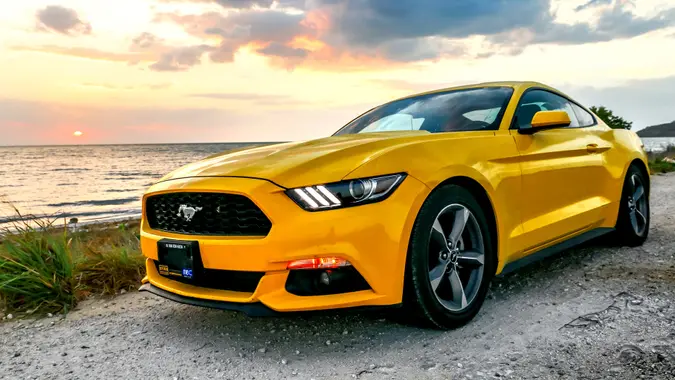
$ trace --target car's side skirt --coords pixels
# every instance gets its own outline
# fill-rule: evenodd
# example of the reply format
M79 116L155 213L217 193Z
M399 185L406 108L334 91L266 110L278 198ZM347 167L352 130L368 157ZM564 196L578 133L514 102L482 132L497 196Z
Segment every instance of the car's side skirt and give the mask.
M579 245L583 243L614 231L614 228L603 228L594 229L569 239L517 260L506 265L502 271L498 276L502 276L518 270L535 262L540 261L548 257L552 256L561 252Z

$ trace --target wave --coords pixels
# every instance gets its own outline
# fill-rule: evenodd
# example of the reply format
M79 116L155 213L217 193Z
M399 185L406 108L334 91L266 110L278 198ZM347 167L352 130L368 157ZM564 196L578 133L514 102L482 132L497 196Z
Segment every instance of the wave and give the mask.
M135 177L141 176L144 177L153 177L162 176L162 174L156 172L150 171L110 171L106 174L113 176L122 177L120 178Z
M73 202L68 202L49 204L46 206L51 207L66 207L89 206L102 206L119 205L123 205L131 203L140 201L140 197L130 197L128 198L115 199L103 200L93 200Z
M55 168L50 170L53 172L81 172L90 171L93 169L85 168Z

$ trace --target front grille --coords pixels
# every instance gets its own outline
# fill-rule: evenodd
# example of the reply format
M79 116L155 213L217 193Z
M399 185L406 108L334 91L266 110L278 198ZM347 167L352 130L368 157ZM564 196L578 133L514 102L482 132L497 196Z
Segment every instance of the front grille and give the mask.
M150 227L155 230L190 235L235 236L266 236L271 228L271 222L257 206L248 198L241 195L222 193L211 193L179 192L149 196L146 201L146 217Z
M190 280L179 277L170 276L172 277L162 276L168 279L200 287L221 290L225 290L241 292L254 293L265 272L254 272L208 269L202 269L194 274L194 279ZM155 260L155 267L159 273L159 263Z

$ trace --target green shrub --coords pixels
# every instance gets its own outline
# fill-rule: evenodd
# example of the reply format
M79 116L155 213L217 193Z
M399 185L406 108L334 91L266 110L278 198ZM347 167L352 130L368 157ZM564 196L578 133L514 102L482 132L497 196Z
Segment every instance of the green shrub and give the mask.
M96 244L89 243L78 261L76 268L80 284L83 291L110 295L115 294L122 290L132 290L137 288L145 273L145 260L140 251L140 246L138 238L125 230L117 229L113 243L102 243L99 238Z
M40 227L23 226L19 233L5 236L0 253L0 294L6 307L13 310L54 312L71 310L75 305L77 286L74 273L73 259L70 247L71 241L67 239L65 235L57 236Z
M138 222L126 223L118 226L113 224L87 226L74 231L54 227L54 220L23 215L14 207L10 205L16 216L12 225L0 232L0 306L12 311L25 312L67 312L76 306L77 302L92 294L103 295L113 295L123 290L136 290L145 272L145 260L140 251L139 229Z
M649 167L652 174L659 173L666 173L675 171L675 163L665 161L662 159L655 159L654 161L650 161L649 163Z

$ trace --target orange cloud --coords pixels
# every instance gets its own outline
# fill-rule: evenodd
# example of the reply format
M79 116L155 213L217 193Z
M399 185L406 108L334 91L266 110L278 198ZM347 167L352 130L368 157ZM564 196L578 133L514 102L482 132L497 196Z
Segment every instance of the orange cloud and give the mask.
M128 62L135 63L145 61L152 61L156 58L154 54L129 52L122 53L99 50L99 49L79 47L65 47L53 45L43 45L34 47L26 46L13 46L10 50L20 51L44 53L76 57L94 60L100 60L118 62Z

